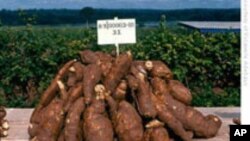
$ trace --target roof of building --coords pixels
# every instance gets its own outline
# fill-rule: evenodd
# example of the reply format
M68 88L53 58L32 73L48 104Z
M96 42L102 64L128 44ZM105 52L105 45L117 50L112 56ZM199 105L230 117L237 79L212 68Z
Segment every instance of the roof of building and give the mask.
M240 22L219 22L203 21L181 21L183 22L179 22L179 24L187 27L199 29L240 29L241 25L240 27Z

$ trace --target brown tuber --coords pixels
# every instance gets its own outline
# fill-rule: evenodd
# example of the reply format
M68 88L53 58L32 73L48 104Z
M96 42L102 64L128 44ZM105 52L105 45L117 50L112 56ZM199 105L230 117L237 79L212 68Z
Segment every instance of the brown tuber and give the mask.
M124 100L118 103L116 103L112 97L107 94L106 95L106 99L109 105L111 110L110 110L113 122L114 127L120 141L132 141L130 140L137 141L142 141L143 137L143 131L142 120L141 118L132 105L125 101Z
M81 125L81 116L85 108L84 102L84 98L82 97L80 98L78 98L72 105L69 110L67 115L66 120L64 131L64 137L66 141L81 141L83 139L82 134L82 129L80 125Z
M85 70L85 74L84 74L85 76L83 80L83 89L84 93L85 101L86 104L90 104L90 101L91 103L93 96L94 98L94 88L97 83L101 80L101 70L99 66L95 64L91 64L87 66L86 66Z
M112 93L113 93L115 89L118 85L121 79L127 74L129 69L132 62L132 57L131 52L126 52L128 53L122 54L116 58L115 62L114 62L110 71L107 75L104 81L104 85L109 92Z
M164 127L164 124L157 120L154 120L152 121L146 125L146 129L147 128L144 134L144 141L170 141L169 135L167 131Z
M192 95L189 89L184 86L181 82L173 79L173 74L166 64L160 61L133 61L131 52L123 53L116 57L100 51L96 52L89 50L85 50L80 52L81 61L72 60L65 64L59 71L47 89L43 94L39 103L32 114L28 130L31 141L115 141L169 141L176 140L176 136L184 141L190 141L195 137L202 137L207 138L215 136L221 127L221 120L216 115L210 115L204 116L202 113L190 106L192 99ZM0 106L0 116L1 121L0 132L0 136L6 136L8 124L5 120L1 118L5 116L6 112Z
M105 108L105 104L104 100L100 99L93 99L93 101L89 107L87 108L85 113L84 114L84 120L83 129L84 139L87 141L101 141L99 140L106 141L112 141L114 140L113 137L114 136L112 124L108 117L107 118Z
M4 107L2 106L0 106L0 137L4 137L8 136L8 131L10 127L9 128L9 124L8 120L5 119L5 117L7 114L7 113Z
M176 80L169 80L168 84L170 89L170 94L177 100L178 100L183 103L188 105L190 104L192 100L192 96L190 90L185 87L182 83Z

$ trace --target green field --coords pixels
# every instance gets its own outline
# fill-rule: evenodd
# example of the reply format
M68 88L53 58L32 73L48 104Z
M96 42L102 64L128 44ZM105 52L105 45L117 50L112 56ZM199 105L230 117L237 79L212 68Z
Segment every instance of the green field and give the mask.
M186 86L190 88L194 96L193 105L198 106L240 106L240 34L234 33L209 34L205 35L195 32L188 31L179 27L167 27L162 24L156 28L137 28L137 43L133 45L123 45L119 48L123 51L131 50L135 59L142 60L162 60L170 67L174 74L174 78L183 82ZM56 73L60 66L69 60L74 58L78 59L78 52L85 49L98 50L110 52L114 49L114 46L97 46L96 29L89 29L78 27L42 27L29 25L21 27L0 27L0 105L5 105L11 107L32 107L37 103L38 99Z

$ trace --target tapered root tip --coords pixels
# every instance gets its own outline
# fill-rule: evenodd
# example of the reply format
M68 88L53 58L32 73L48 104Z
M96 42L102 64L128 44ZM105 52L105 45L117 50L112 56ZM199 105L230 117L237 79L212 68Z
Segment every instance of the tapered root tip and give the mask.
M61 89L65 89L65 87L63 83L61 83L63 82L59 80L58 82L57 80L58 87Z
M164 123L159 121L160 120L154 120L150 121L148 124L147 123L145 127L148 128L154 128L164 126Z
M70 67L69 70L71 72L75 72L77 70L73 67Z

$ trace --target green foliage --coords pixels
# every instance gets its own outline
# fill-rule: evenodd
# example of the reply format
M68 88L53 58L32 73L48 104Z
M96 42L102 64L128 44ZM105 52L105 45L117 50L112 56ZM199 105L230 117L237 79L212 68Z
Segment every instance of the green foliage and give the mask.
M233 88L231 87L225 88L225 92L218 94L214 94L212 90L212 86L210 85L205 85L207 86L200 87L196 87L192 89L193 98L192 105L197 106L209 107L216 106L220 106L218 107L225 106L240 106L240 94L239 96L240 90L237 88Z
M229 86L240 87L240 35L237 33L229 33L209 34L205 35L198 32L187 33L179 32L172 32L167 28L161 25L159 29L153 30L146 34L147 36L143 37L144 39L139 40L138 44L134 47L129 48L135 53L135 58L140 59L149 59L161 60L165 62L174 71L175 77L183 82L187 81L190 82L212 83L214 87L215 86L224 87Z
M197 106L216 106L239 105L240 81L240 35L235 33L215 34L210 34L204 35L197 32L191 33L181 29L175 29L174 32L164 24L164 18L157 29L137 29L137 43L134 45L121 45L121 51L131 50L135 59L142 60L162 60L169 66L174 73L176 79L180 80L194 92L194 99L193 104ZM0 28L0 49L0 103L12 107L30 107L34 106L42 93L47 87L59 68L66 62L71 59L78 59L78 51L88 48L101 51L110 52L115 49L113 45L107 46L96 46L96 34L95 30L69 27L55 27L51 28L47 27L39 27L27 26L25 27L6 27ZM222 87L227 93L224 95L214 95L211 89L214 87ZM200 91L194 91L196 87L200 88ZM220 100L220 103L216 103Z
M20 28L6 28L0 29L0 46L1 50L0 55L0 80L0 90L2 97L0 97L0 102L3 103L5 98L7 101L7 106L26 106L33 105L33 99L29 101L30 98L39 96L45 89L61 65L70 60L78 57L78 51L85 49L90 42L92 42L96 35L89 30L79 29L68 29L38 28L34 28L30 26ZM28 84L32 81L33 85L28 88ZM35 87L37 91L36 92L32 91L32 87ZM21 100L27 103L20 103L20 99Z

